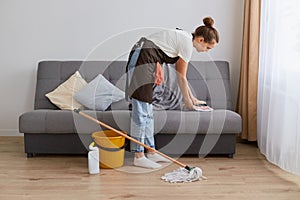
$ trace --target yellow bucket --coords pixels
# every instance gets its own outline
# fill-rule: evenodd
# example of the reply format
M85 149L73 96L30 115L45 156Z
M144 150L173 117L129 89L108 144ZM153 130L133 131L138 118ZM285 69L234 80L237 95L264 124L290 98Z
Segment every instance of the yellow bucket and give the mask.
M110 130L107 130L103 131L93 132L92 137L98 146L99 148L99 152L100 168L104 168L108 169L115 168L123 166L124 160L124 151L125 137L122 136Z

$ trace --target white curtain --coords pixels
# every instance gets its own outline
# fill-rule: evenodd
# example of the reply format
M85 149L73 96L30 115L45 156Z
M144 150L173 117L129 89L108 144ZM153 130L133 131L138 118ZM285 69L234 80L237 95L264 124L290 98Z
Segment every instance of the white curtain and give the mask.
M266 156L267 160L292 173L300 175L300 0L261 0L261 21L260 44L259 78L258 89L258 143L260 151Z

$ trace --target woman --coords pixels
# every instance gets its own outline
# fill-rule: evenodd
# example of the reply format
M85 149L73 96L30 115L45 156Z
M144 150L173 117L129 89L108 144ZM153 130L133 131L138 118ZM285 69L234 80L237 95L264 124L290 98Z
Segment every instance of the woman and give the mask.
M164 30L153 34L145 38L141 38L134 46L130 54L126 70L127 74L126 91L126 96L131 99L132 106L131 129L131 136L150 147L155 148L154 139L153 109L152 105L153 89L155 85L160 85L163 81L163 76L161 64L166 63L175 64L177 74L178 84L184 100L185 108L189 110L195 110L195 105L203 102L194 97L189 87L186 77L189 62L191 58L194 47L199 52L206 52L215 47L219 40L219 35L217 30L213 27L214 21L210 16L203 19L204 25L200 26L191 34L181 30ZM158 154L148 150L146 159L144 152L144 147L132 142L131 145L131 151L135 153L134 160L134 165L147 168L159 168L161 165L156 162L170 162Z

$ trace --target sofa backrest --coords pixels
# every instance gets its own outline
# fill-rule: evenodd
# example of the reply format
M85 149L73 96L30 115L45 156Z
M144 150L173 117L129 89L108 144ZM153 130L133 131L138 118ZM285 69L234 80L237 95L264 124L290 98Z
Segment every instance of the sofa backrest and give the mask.
M229 62L225 61L191 61L189 64L189 68L187 74L187 78L191 89L195 95L198 99L205 100L209 105L215 109L226 109L233 110L233 107L231 97Z
M100 73L112 83L122 90L125 91L125 84L126 80L125 71L127 61L80 61L41 61L38 65L36 89L34 107L36 109L59 109L51 103L45 95L46 94L54 89L69 78L74 73L78 70L86 81L89 82L95 78ZM192 92L200 99L206 100L208 104L217 109L221 108L232 109L232 105L230 95L230 88L229 65L227 61L192 61L189 65L189 69L187 74L187 78L190 84Z

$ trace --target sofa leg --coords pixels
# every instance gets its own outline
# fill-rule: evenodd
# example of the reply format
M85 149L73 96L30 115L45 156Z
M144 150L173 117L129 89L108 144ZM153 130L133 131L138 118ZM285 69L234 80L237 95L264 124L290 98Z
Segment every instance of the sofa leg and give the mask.
M35 155L33 153L27 153L27 158L31 158Z
M233 153L229 154L228 153L228 158L233 158Z

